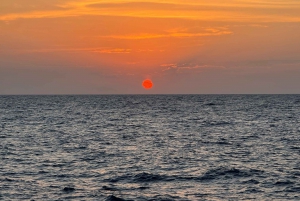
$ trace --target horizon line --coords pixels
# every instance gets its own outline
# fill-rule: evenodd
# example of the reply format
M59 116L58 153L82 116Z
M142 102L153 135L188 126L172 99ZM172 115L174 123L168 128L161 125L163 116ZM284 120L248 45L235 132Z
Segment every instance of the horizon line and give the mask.
M110 93L106 93L108 94L102 93L104 94L0 94L0 96L108 96L113 95L111 96L117 95L122 96L131 95L135 96L133 95L300 95L300 93L167 93L149 94L145 93L139 94L138 93L134 94L128 94L114 93L116 94Z

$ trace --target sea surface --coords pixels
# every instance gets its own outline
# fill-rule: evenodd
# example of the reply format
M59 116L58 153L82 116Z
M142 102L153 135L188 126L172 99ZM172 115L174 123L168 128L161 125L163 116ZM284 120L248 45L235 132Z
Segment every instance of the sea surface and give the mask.
M81 96L0 96L0 200L132 200L136 201L209 200L300 200L300 95L92 95Z

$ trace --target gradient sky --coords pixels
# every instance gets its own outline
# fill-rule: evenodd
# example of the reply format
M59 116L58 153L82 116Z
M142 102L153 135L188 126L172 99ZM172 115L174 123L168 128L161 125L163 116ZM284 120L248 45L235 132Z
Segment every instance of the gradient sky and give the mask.
M300 93L300 0L172 0L72 0L1 0L0 7L0 94L162 94L195 94L277 93ZM151 79L155 85L150 91L142 88L143 79Z

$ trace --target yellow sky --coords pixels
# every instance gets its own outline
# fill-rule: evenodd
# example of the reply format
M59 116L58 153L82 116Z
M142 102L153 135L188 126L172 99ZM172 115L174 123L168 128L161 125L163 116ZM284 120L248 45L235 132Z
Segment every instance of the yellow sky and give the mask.
M121 16L163 18L178 18L200 20L240 21L244 22L247 21L252 22L256 21L261 22L295 21L299 22L299 14L298 14L300 3L294 0L280 1L272 1L268 0L258 1L245 1L241 0L237 1L221 1L216 0L208 1L200 0L194 1L188 0L183 2L171 0L159 1L120 1L116 0L112 1L62 1L48 1L26 0L19 0L11 1L5 0L2 3L1 15L0 19L6 21L14 20L22 18L54 18L65 17L84 16L88 15L95 16Z
M49 70L63 72L64 76L70 71L76 74L76 79L81 80L82 85L73 82L64 90L56 89L57 86L47 82L45 88L39 88L27 93L64 93L71 88L76 93L83 93L85 89L89 93L142 93L136 84L140 79L151 78L157 81L157 88L152 89L156 93L229 93L241 93L243 89L238 87L239 83L244 83L244 90L254 93L257 81L246 81L239 76L267 76L270 68L274 70L272 76L282 80L279 75L283 73L298 73L299 62L300 0L243 0L233 1L216 0L208 1L200 0L128 1L76 0L72 1L62 0L2 0L0 6L0 69L3 73L12 76L24 69L38 69L37 77L45 76ZM21 78L6 79L4 85L14 85L13 90L9 90L6 86L1 89L4 93L18 93L24 90L11 80L20 79L27 83L21 72ZM222 80L228 88L218 91L218 82L210 83L211 88L203 88L202 85L215 79ZM167 83L175 81L178 86L174 89ZM67 80L62 80L61 85L68 85ZM53 76L51 80L60 80L62 78ZM205 73L212 78L203 79ZM91 74L103 76L90 78ZM35 76L31 74L29 79L34 80ZM86 75L81 72L91 72ZM122 85L125 81L127 88ZM10 69L21 69L14 71Z

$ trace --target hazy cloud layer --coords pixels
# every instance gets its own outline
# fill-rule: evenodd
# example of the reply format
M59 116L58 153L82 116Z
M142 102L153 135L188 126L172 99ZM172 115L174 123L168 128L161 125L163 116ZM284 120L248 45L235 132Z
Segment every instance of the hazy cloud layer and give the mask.
M43 94L113 93L300 93L300 64L299 60L300 50L299 34L300 30L300 2L296 0L214 0L210 1L198 0L132 1L84 0L1 0L0 8L0 94ZM151 78L154 84L153 90L145 91L141 86L142 79Z
M296 1L275 1L216 1L203 1L205 0L193 1L189 0L182 3L182 1L166 1L163 3L159 1L126 1L114 1L114 3L102 1L78 1L51 1L51 3L48 1L13 1L4 0L0 14L0 20L6 21L19 19L42 18L55 18L90 15L125 16L140 17L163 18L181 18L199 20L237 21L260 22L300 22L299 12L300 4ZM289 13L287 16L283 13Z

